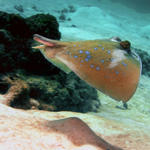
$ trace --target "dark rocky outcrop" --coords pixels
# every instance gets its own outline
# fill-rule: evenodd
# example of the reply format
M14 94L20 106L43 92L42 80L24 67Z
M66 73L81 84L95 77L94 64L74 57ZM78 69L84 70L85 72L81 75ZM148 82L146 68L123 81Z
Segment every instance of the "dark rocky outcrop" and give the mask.
M37 14L35 15L34 15L30 17L26 18L26 22L29 27L31 34L32 35L37 33L50 38L53 39L59 40L61 37L61 35L59 31L59 25L55 17L51 15L47 14Z
M150 55L145 51L143 51L139 49L135 49L139 56L140 56L142 63L142 74L143 74L150 77Z
M39 14L26 18L26 19L18 15L14 14L9 14L4 12L0 12L0 77L0 93L4 94L5 104L10 105L14 107L28 109L34 108L35 109L53 110L57 111L64 110L78 111L79 112L96 111L100 104L99 101L96 90L88 85L83 81L80 80L77 76L72 73L68 75L63 72L50 63L43 57L39 51L32 49L33 41L32 37L35 33L43 35L49 38L58 40L62 37L59 31L59 25L55 17L51 15L47 14ZM10 96L8 100L8 95ZM22 99L22 101L19 100Z

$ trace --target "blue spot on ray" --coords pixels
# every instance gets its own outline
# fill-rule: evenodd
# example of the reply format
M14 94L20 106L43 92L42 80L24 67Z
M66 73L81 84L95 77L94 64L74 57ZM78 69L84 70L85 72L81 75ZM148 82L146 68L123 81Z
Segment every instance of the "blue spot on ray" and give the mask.
M103 46L99 44L98 46L101 47Z
M95 46L94 50L98 50L97 46L96 48Z
M110 61L112 62L116 59L113 58L111 58Z
M100 69L99 65L98 67L97 65L96 70L99 71Z
M79 50L79 53L83 53L83 50Z
M74 58L78 58L77 54L76 56L75 54Z
M85 60L81 60L81 63L85 62L83 61Z
M119 72L117 71L114 73L119 74Z
M104 60L102 58L101 63L104 63Z
M109 50L106 52L109 54L112 52Z
M102 50L104 50L104 47L102 47Z
M92 68L94 68L94 65L92 64L89 66Z
M76 45L72 45L75 47L76 47Z
M122 65L126 67L127 65L127 63L126 65L123 61L122 64Z
M85 58L85 61L89 61L89 59L87 58Z
M91 55L87 55L87 58L90 59L91 57Z
M90 52L89 51L85 51L86 54L90 54Z

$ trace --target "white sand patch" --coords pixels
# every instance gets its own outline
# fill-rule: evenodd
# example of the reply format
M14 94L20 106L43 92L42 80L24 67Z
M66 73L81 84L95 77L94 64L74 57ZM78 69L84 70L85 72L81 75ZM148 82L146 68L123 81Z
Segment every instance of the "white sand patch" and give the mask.
M62 40L79 40L100 39L109 38L113 36L118 36L125 40L130 40L133 46L145 50L149 51L150 45L150 24L149 26L150 18L150 14L143 14L139 13L132 9L126 7L118 3L112 3L108 0L72 0L55 0L57 1L49 0L0 0L0 10L5 11L11 13L18 13L25 17L31 16L31 15L39 13L49 13L59 18L61 9L68 8L69 4L70 5L74 6L76 11L73 13L65 13L66 18L71 18L71 21L60 22L60 30L62 34ZM128 102L129 108L128 110L120 110L114 107L120 104L107 96L100 94L100 97L102 105L100 109L100 115L110 118L127 121L132 120L136 120L144 122L150 121L150 85L150 79L146 77L142 76L139 86L135 94L132 99ZM19 11L13 7L21 5L23 8L23 12L19 12Z

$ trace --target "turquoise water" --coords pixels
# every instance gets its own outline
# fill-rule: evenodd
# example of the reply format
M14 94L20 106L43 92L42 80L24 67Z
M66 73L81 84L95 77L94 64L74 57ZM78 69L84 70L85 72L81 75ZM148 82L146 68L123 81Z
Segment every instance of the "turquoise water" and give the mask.
M123 1L118 2L114 0L89 0L85 2L84 0L73 0L69 1L65 0L61 1L62 0L56 0L55 2L51 0L42 0L44 1L36 0L31 1L27 0L15 0L9 1L11 0L4 0L6 1L0 0L0 9L9 12L13 12L18 13L25 17L30 16L37 13L49 13L57 17L61 25L60 28L64 39L71 38L69 39L74 39L78 38L83 39L107 38L114 36L118 36L123 39L127 39L131 41L133 46L138 48L142 48L143 50L148 51L150 46L149 40L150 32L150 28L149 23L150 19L149 14L146 10L146 13L140 10L140 8L134 9L132 2L126 2L127 4ZM146 9L145 7L141 5L141 10ZM74 25L78 28L73 28ZM65 17L65 20L62 18ZM146 6L146 2L144 2ZM80 31L80 37L79 33ZM72 34L70 34L73 33L73 37Z

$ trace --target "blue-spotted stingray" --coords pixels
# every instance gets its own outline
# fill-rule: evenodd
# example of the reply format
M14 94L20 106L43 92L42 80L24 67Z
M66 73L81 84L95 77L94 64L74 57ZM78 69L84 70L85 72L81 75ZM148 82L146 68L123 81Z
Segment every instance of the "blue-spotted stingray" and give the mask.
M43 44L33 48L39 48L42 53L46 59L68 73L71 71L75 72L79 77L88 83L95 88L116 100L126 102L132 97L136 90L139 80L141 72L141 62L139 56L135 52L131 51L130 41L122 41L118 39L104 40L97 40L75 41L57 41L46 38L37 34L35 34L33 39Z

